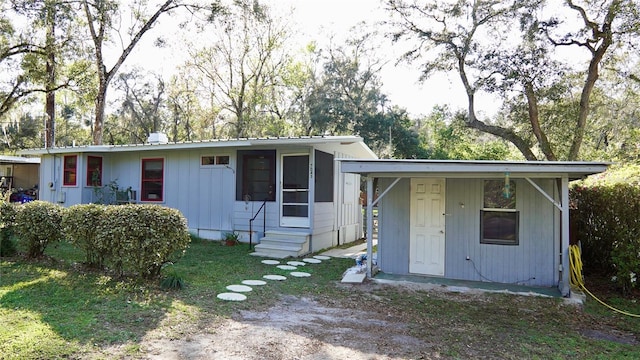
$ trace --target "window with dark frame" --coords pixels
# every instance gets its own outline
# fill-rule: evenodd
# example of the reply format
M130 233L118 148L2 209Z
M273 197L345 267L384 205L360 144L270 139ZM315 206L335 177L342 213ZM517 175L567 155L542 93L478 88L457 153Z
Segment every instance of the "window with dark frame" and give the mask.
M245 151L238 151L237 164L238 173L236 191L236 200L241 201L275 201L276 196L275 191L276 187L275 172L275 151L271 150L249 150Z
M63 157L63 186L77 186L77 155L67 155Z
M227 155L215 155L217 156L209 155L205 155L201 156L201 166L206 166L225 165L229 165L230 161L230 157Z
M87 163L86 186L102 186L102 157L94 156L87 156Z
M480 243L484 244L515 245L519 245L519 211L516 210L516 189L515 182L502 180L484 180L484 195L483 208L480 212L480 222L481 226L480 233Z
M315 202L333 202L334 178L334 155L317 150L315 150Z
M156 158L152 159L142 159L142 172L141 195L141 201L153 201L158 202L163 201L164 164L164 159L160 158Z

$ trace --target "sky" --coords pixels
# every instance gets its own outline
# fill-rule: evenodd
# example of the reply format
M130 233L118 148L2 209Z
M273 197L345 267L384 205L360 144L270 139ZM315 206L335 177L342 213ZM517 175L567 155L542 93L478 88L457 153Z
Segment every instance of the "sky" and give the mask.
M313 39L321 45L326 42L330 35L334 35L338 39L347 34L350 28L364 21L376 28L376 23L389 17L378 0L261 0L271 7L276 14L291 14L290 22L299 27L296 38L301 48ZM386 59L386 64L381 71L382 91L390 98L390 103L406 109L414 116L429 114L435 105L448 104L454 109L467 107L464 90L458 78L442 74L434 76L424 83L419 83L420 72L416 65L411 67L405 64L396 64L399 50L387 40L378 49L380 56ZM134 51L125 64L125 68L138 65L161 72L166 75L174 70L175 64L180 62L180 52L154 48L150 45L157 36L173 37L176 26L166 26L169 20L161 18L158 26L145 36L142 46ZM496 106L489 101L476 105L480 111L495 112Z

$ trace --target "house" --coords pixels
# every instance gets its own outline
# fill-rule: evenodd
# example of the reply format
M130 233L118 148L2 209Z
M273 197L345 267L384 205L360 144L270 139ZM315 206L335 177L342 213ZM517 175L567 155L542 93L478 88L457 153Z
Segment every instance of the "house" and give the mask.
M15 156L0 155L0 189L5 190L12 190L13 193L11 197L11 201L22 201L27 198L31 200L37 198L39 175L40 158L34 157L30 158Z
M104 189L118 187L118 195L124 195L127 202L159 204L180 210L186 216L190 232L207 239L221 239L227 232L238 232L242 241L260 244L254 248L258 255L277 257L297 256L357 239L361 236L360 178L358 174L340 173L335 158L377 158L360 138L353 136L326 136L197 141L176 143L168 143L165 134L152 134L147 144L129 145L94 145L24 150L24 154L41 156L40 187L40 199L66 206L96 202L104 198Z
M367 233L371 233L373 206L378 205L378 242L377 267L384 273L404 275L410 274L466 280L548 287L557 287L564 296L569 295L569 181L605 171L609 164L590 162L452 161L343 159L340 163L342 173L358 174L366 177L367 194L373 194L373 182L378 181L378 200L369 198L367 204ZM372 258L371 237L368 241L368 259ZM367 263L368 276L372 275L371 262Z

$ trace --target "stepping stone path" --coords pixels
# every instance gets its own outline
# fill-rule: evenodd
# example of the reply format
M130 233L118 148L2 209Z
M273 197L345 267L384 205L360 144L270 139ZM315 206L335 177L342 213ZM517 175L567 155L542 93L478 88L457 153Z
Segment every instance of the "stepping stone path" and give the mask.
M276 267L282 270L297 270L297 268L296 266L288 265L277 265Z
M305 266L307 263L299 261L290 261L286 263L289 265L294 266Z
M290 275L294 277L310 277L311 275L310 273L302 272L291 272Z
M262 277L269 280L282 281L286 280L286 278L285 276L277 275L265 275Z
M243 279L242 284L252 286L259 286L266 285L266 282L262 280L244 280Z
M238 293L221 293L217 295L217 298L228 301L242 301L246 300L247 297L245 295Z
M280 264L280 262L276 260L262 260L261 263L269 265L275 265Z
M315 264L321 263L321 260L313 258L304 258L303 261L308 263Z
M235 292L248 292L252 291L252 288L248 286L244 285L230 285L226 287L227 290Z
M227 301L243 301L247 299L247 295L241 294L244 292L251 292L252 290L251 286L262 286L267 284L267 282L262 280L243 280L241 285L236 285L236 284L227 286L226 289L233 292L219 293L216 298ZM277 265L277 268L284 270L297 270L297 266L304 266L308 264L316 264L320 263L324 260L329 260L331 257L320 255L316 255L311 258L305 258L300 261L290 261L285 265L281 265L279 261L270 259L262 260L261 263L268 265ZM287 279L285 276L269 274L263 276L264 279L276 281L283 281ZM310 277L311 273L297 271L293 271L289 273L291 276L299 278Z

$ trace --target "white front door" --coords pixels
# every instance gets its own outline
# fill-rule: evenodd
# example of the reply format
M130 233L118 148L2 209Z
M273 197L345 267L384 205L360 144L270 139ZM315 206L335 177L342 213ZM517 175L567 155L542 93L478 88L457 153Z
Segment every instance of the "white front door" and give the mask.
M281 195L281 226L286 227L309 227L309 175L310 171L308 154L284 154L282 158Z
M409 272L412 273L439 276L444 276L445 244L445 179L413 178L411 182L410 229L410 257Z

